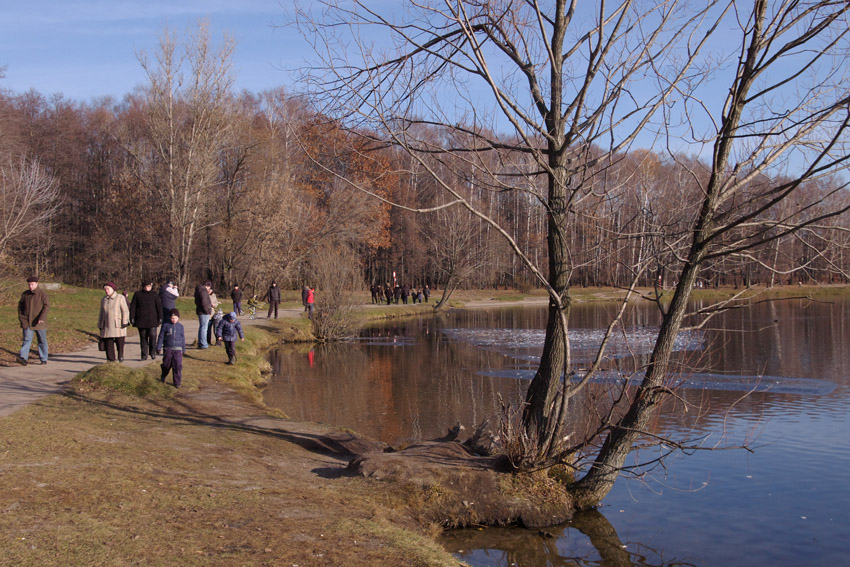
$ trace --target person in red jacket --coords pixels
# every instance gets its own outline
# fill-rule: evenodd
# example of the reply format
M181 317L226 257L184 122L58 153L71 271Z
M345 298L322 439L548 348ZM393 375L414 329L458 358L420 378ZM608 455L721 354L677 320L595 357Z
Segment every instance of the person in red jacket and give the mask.
M314 307L314 288L308 288L307 298L308 318L312 320L313 313Z

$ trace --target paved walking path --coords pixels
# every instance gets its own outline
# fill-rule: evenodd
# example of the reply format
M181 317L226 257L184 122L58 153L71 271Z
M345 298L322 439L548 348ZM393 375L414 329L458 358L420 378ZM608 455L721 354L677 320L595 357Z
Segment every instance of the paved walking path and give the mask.
M0 416L11 414L26 405L32 403L45 396L61 392L69 381L77 374L97 365L105 362L105 353L98 351L96 342L77 352L56 354L50 353L48 365L41 365L36 357L31 357L28 366L15 365L8 367L0 367ZM135 368L154 363L159 364L161 359L142 361L138 335L126 337L124 366ZM186 318L181 318L180 322L184 325L187 343L192 343L197 339L198 325L197 318L193 315ZM243 326L265 322L265 313L257 319L250 320L245 316L238 318ZM298 317L302 311L296 309L280 310L279 317ZM50 343L50 328L47 333L48 346ZM36 343L34 339L32 353L36 352Z

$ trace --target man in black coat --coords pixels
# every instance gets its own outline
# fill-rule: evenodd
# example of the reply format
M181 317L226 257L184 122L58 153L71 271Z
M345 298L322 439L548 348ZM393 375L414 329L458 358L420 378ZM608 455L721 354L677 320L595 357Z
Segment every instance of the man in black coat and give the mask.
M269 303L269 309L268 313L267 318L270 318L273 311L275 319L279 318L278 317L278 311L279 305L281 301L281 295L280 288L275 284L277 283L273 281L269 289L267 294L267 298Z
M157 329L161 322L162 310L162 304L159 294L153 291L153 282L147 279L143 284L143 288L135 292L130 303L129 309L130 323L138 329L141 352L141 360L147 360L148 354L153 361L156 351Z
M241 308L241 304L243 297L243 293L238 285L234 285L233 289L231 292L231 297L233 304L234 310L239 316L243 315L243 312Z

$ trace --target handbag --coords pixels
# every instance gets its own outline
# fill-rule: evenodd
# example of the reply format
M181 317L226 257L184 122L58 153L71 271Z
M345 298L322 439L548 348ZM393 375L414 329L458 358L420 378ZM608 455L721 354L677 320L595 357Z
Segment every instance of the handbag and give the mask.
M102 352L106 350L106 343L104 338L100 337L98 341L98 350Z

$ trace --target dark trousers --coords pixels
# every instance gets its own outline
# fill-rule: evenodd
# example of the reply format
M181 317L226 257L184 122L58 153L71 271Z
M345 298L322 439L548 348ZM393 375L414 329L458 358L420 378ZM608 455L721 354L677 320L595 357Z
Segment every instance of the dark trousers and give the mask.
M152 359L155 355L155 350L157 334L157 327L151 328L138 328L139 337L140 343L141 355L143 359L150 355Z
M272 314L273 311L275 319L278 318L278 312L279 302L272 302L270 301L268 314L266 318L270 318Z
M235 361L235 347L236 341L224 341L225 350L228 357L228 361Z
M117 359L124 359L124 349L126 337L114 337L112 338L104 338L106 356L108 361L116 361L116 345L117 347Z
M235 301L233 302L234 310L238 315L242 315L243 313L241 306L241 301Z
M209 345L213 344L213 340L215 337L214 333L216 328L218 324L221 320L221 318L215 319L214 317L210 322L207 332L207 344Z
M169 349L167 348L163 350L163 362L160 364L162 371L160 380L164 382L169 372L172 371L173 375L173 382L176 387L180 387L182 379L182 364L183 352L179 349Z

